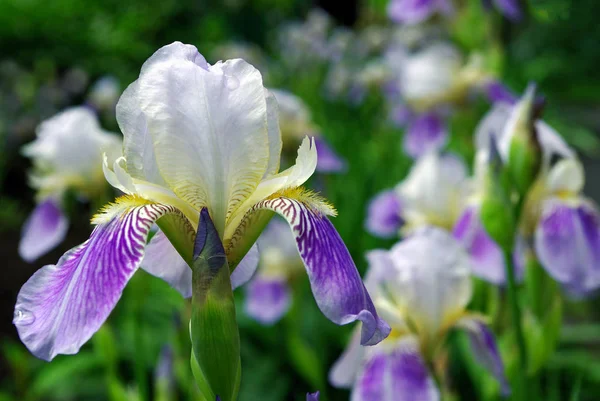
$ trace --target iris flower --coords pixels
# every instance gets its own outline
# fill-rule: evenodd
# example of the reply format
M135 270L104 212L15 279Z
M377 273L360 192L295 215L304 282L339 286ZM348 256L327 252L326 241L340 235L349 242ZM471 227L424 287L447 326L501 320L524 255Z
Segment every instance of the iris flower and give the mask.
M249 250L273 213L282 215L290 225L310 280L314 297L323 314L338 325L359 320L363 322L362 344L375 344L387 336L390 327L379 318L346 247L327 216L336 212L325 200L300 186L315 172L317 158L314 140L306 138L299 149L296 164L279 173L281 144L276 99L264 88L260 73L244 60L236 59L209 65L195 47L177 42L160 49L144 63L139 78L125 90L117 106L117 120L124 135L123 156L111 165L105 157L104 172L109 183L126 194L104 208L92 221L95 227L88 241L64 254L57 264L43 267L24 284L17 298L14 321L21 339L34 355L49 360L58 354L73 354L98 330L116 304L126 283L140 266L168 281L181 290L190 289L189 266L193 259L193 246L200 215L208 213L223 245L232 274L231 280L234 288L248 280L256 267L256 253ZM162 229L152 240L145 255L148 233L155 222Z
M418 24L427 20L436 14L447 16L451 15L453 12L452 0L391 0L388 6L388 15L395 23L414 24ZM504 15L509 19L513 21L518 21L521 17L521 11L517 0L482 0L484 7L489 9L493 5Z
M442 154L438 152L430 152L417 159L407 177L392 190L386 190L377 195L369 204L366 225L369 232L376 236L387 237L400 234L401 228L404 234L408 234L414 230L426 226L435 226L451 230L458 217L464 200L464 184L467 177L466 167L461 159L451 154Z
M573 296L585 296L600 286L600 275L597 268L600 262L600 219L597 206L589 199L582 195L585 178L583 168L574 151L568 146L557 132L542 120L536 120L534 125L542 154L542 163L539 175L526 199L524 218L521 224L520 234L529 242L534 244L535 253L542 265L554 279L562 284ZM527 95L515 104L508 99L497 102L492 110L485 117L477 128L476 137L478 153L485 155L484 149L489 146L490 138L494 137L498 143L500 155L506 162L512 133L512 126L517 120L522 106L527 100ZM480 224L477 219L472 219L473 224Z
M330 381L337 387L352 388L352 401L413 400L440 400L440 392L435 383L430 370L443 350L446 337L450 330L459 329L468 332L476 359L500 381L503 394L510 392L504 374L503 365L492 333L482 317L465 309L472 296L469 256L447 231L432 227L419 230L405 240L393 246L391 250L375 250L368 253L369 271L365 282L380 312L391 325L392 331L389 337L375 347L365 348L359 346L359 337L355 335L345 352L330 371Z
M23 147L23 154L32 159L34 170L30 176L30 185L37 190L36 199L38 204L23 226L21 240L19 246L19 255L30 263L52 249L62 242L68 230L68 218L63 208L66 192L71 191L80 198L85 199L102 196L107 187L102 170L102 156L104 151L112 161L120 156L121 141L118 136L103 130L99 125L97 117L90 109L83 107L75 107L66 110L40 124L36 131L37 139Z

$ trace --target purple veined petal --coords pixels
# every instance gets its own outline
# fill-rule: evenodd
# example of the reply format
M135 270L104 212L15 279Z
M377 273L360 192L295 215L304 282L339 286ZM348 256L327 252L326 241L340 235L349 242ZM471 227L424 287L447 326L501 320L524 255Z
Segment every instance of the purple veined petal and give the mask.
M358 374L359 374L365 355L365 348L360 344L361 334L359 328L355 329L347 347L343 353L332 367L329 373L329 381L334 387L343 388L351 388L355 382Z
M555 197L544 202L541 218L535 233L535 250L539 260L550 275L556 280L562 284L574 295L584 296L588 293L600 287L600 218L596 208L582 200L576 205L567 204Z
M419 352L418 344L414 340L409 338L400 340L397 345L397 349L393 352L390 361L390 394L393 395L393 399L400 401L410 401L414 400L425 401L440 401L440 394L433 379L430 375L425 362Z
M148 232L157 219L168 213L179 213L174 207L157 204L140 204L138 199L126 197L108 207L105 212L96 218L97 225L87 241L65 253L55 265L47 265L36 272L23 286L18 294L13 321L22 341L36 357L49 361L59 354L74 354L101 326L117 303L124 287L143 259Z
M409 125L404 135L403 144L405 152L410 156L414 158L418 157L428 152L440 150L444 147L448 139L448 132L442 119L433 113L427 113L419 116Z
M474 206L467 207L458 220L453 230L453 235L457 240L463 244L469 254L471 261L473 275L491 283L498 285L504 284L505 280L505 266L503 253L501 249L488 235L480 220L478 207Z
M382 353L378 353L370 358L366 363L358 378L351 395L351 401L385 401L385 387L386 375L388 368L388 356Z
M242 285L246 283L252 278L258 267L260 256L258 245L254 244L240 262L235 268L230 277L231 283L234 290Z
M486 94L490 102L495 103L503 103L513 105L517 103L518 97L503 84L500 81L494 80L485 85Z
M465 317L457 322L457 326L466 330L469 335L472 349L475 359L496 378L501 387L501 394L505 397L509 396L511 392L504 371L504 366L500 356L494 335L490 329L485 323L478 319L473 317Z
M336 324L343 325L359 320L363 323L362 328L361 345L374 345L389 335L390 327L384 320L380 319L351 257L345 245L333 225L319 208L326 205L309 204L304 202L317 202L309 196L302 201L285 197L264 200L256 205L253 209L269 209L279 214L287 220L292 229L300 255L306 268L314 297L320 309L325 316Z
M22 236L19 245L19 254L26 262L32 262L55 247L63 241L68 230L69 223L67 218L63 213L57 201L52 198L48 198L37 205L26 221L22 229Z
M392 0L388 7L388 15L392 21L399 23L412 24L417 24L424 21L437 12L440 12L444 14L450 14L453 10L449 1L445 0Z
M368 232L376 237L385 238L391 238L397 236L404 222L401 216L401 202L399 197L394 190L385 190L376 195L369 203L367 211L367 218L365 223L365 227Z
M509 19L514 22L518 21L522 18L522 14L521 9L519 5L519 0L493 0L495 5L503 15Z
M248 284L246 292L245 309L247 314L259 322L265 325L272 325L281 319L287 312L291 304L291 294L287 283L284 278L279 278L257 277Z
M336 154L335 152L326 141L319 137L315 137L315 143L317 150L317 156L318 158L316 171L323 173L344 173L347 169L347 165L346 161Z
M320 394L318 390L317 392L312 393L308 393L307 392L306 401L319 401L319 396Z
M375 354L367 362L356 383L351 396L351 401L385 401L389 400L400 401L439 401L440 395L433 379L430 375L425 362L419 352L418 344L412 337L399 340L392 352Z
M152 238L146 247L145 255L141 264L141 268L152 275L162 279L181 294L184 298L188 298L192 296L192 271L185 261L176 250L162 231L158 231Z

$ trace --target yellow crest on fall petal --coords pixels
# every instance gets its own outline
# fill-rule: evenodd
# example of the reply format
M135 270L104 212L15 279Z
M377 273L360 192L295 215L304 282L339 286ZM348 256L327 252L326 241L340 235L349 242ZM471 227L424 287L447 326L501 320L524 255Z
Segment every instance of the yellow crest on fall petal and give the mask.
M285 197L299 201L314 211L324 215L333 216L333 217L337 216L337 211L332 204L331 204L324 198L314 191L301 187L295 187L293 188L287 188L277 192L268 197L267 200L281 197Z
M92 217L91 222L94 225L106 223L125 210L144 205L153 203L137 195L124 195L105 205Z

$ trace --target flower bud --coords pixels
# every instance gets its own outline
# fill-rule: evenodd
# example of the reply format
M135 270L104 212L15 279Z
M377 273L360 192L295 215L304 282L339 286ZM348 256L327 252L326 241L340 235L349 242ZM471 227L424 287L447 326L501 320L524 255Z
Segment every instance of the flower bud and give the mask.
M516 225L513 208L510 199L510 183L508 179L509 172L501 160L495 141L492 139L490 142L490 148L488 156L488 165L483 174L483 194L480 212L481 221L488 234L506 253L512 249L514 242L514 236Z
M223 245L206 209L202 209L194 249L194 259L192 267L192 316L190 326L193 353L191 359L192 369L199 388L206 400L214 399L218 396L223 401L236 401L241 376L240 355L240 342L228 264Z
M541 166L542 154L535 124L536 115L539 109L535 104L535 86L529 86L524 96L514 108L505 128L505 133L501 136L508 141L508 168L515 186L518 191L522 196L526 194L538 175Z

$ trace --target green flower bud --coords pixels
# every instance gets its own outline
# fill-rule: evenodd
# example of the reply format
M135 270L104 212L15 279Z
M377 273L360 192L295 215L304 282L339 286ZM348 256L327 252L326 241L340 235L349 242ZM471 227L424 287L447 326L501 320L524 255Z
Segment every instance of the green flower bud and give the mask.
M515 107L505 129L505 133L503 136L510 140L508 150L508 168L515 186L521 196L525 195L537 177L541 167L542 154L535 126L536 111L535 103L535 86L529 86L524 96Z
M236 401L241 375L240 352L240 342L228 263L221 240L209 216L207 209L202 209L194 249L192 272L193 293L192 298L192 316L190 324L190 331L193 351L191 361L193 372L199 388L206 400L214 400L218 395L222 401Z
M502 162L497 149L495 141L492 138L488 158L488 165L484 173L483 180L484 189L480 212L480 216L483 226L490 237L504 250L508 252L512 249L514 243L516 228L516 223L514 215L513 207L510 200L510 181L509 174Z

